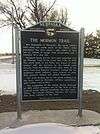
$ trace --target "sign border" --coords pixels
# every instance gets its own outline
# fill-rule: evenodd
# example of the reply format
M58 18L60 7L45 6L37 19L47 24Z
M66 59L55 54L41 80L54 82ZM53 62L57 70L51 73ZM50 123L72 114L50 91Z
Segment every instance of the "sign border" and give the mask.
M21 53L20 56L20 72L21 86L21 96L20 94L21 98L21 102L41 102L39 101L44 102L48 102L46 101L50 102L49 101L53 102L58 101L79 101L80 95L80 89L81 91L80 86L80 82L79 84L80 80L79 81L80 77L80 68L81 60L80 59L81 51L80 51L82 47L81 48L80 37L80 32L74 31L55 31L57 32L61 33L59 32L64 33L78 33L79 35L79 37L78 44L79 42L78 47L78 87L77 94L77 98L73 99L45 99L41 100L43 99L37 100L23 100L22 97L22 53L21 52L22 52L20 48L20 53ZM21 32L23 31L28 32L26 31L31 32L45 32L45 30L20 30L20 46L21 44ZM83 67L83 64L82 65Z

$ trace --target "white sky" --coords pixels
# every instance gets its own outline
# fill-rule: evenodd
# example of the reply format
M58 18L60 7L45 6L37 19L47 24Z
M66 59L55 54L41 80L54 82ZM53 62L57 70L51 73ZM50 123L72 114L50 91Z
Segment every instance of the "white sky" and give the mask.
M86 28L85 29L85 32L88 33L94 32L97 30L95 29L100 29L100 0L57 0L56 5L57 8L62 7L64 7L68 9L69 16L69 20L71 23L71 27L77 30L78 30L82 27ZM0 30L0 53L7 52L11 51L11 37L9 29L5 29L5 28L2 30ZM51 3L54 0L50 0ZM49 0L45 0L46 2Z
M80 29L80 27L84 27L87 34L89 32L93 32L97 29L100 29L100 0L58 0L58 5L60 5L62 7L66 7L68 9L69 15L70 20L72 25L71 26L76 29Z

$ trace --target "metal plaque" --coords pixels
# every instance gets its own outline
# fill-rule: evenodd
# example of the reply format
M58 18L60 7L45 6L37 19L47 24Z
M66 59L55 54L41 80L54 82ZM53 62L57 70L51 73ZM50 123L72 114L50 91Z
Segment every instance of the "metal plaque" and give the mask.
M49 28L48 30L36 30L29 30L21 31L21 64L22 80L21 78L22 84L22 99L23 101L30 100L54 100L73 99L77 99L78 97L78 70L79 66L78 62L79 40L79 33L74 31L56 31L52 29Z

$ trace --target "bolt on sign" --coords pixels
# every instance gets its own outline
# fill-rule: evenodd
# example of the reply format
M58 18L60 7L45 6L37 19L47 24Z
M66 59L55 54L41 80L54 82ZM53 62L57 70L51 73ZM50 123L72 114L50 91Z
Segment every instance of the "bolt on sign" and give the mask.
M65 26L59 22L41 22L34 26L21 31L21 73L22 79L21 77L22 85L22 101L33 100L55 100L74 99L78 99L78 95L79 89L78 90L79 84L79 36L79 32L76 31Z

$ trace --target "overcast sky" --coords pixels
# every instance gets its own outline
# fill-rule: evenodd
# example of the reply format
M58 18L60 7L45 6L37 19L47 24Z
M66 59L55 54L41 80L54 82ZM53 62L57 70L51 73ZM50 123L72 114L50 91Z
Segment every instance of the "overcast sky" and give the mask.
M69 17L73 27L79 29L80 27L84 27L87 34L89 32L95 31L95 30L100 28L100 0L58 0L58 4L62 7L66 7L68 9L69 13Z
M69 22L70 20L71 24L71 27L77 30L78 30L82 27L86 28L85 29L85 32L88 33L94 32L97 30L95 29L100 29L100 0L57 0L55 8L64 7L68 9ZM5 29L0 30L0 53L3 52L9 52L11 49L11 35L9 29L3 28ZM54 0L50 0L51 3ZM46 2L49 0L45 0Z

